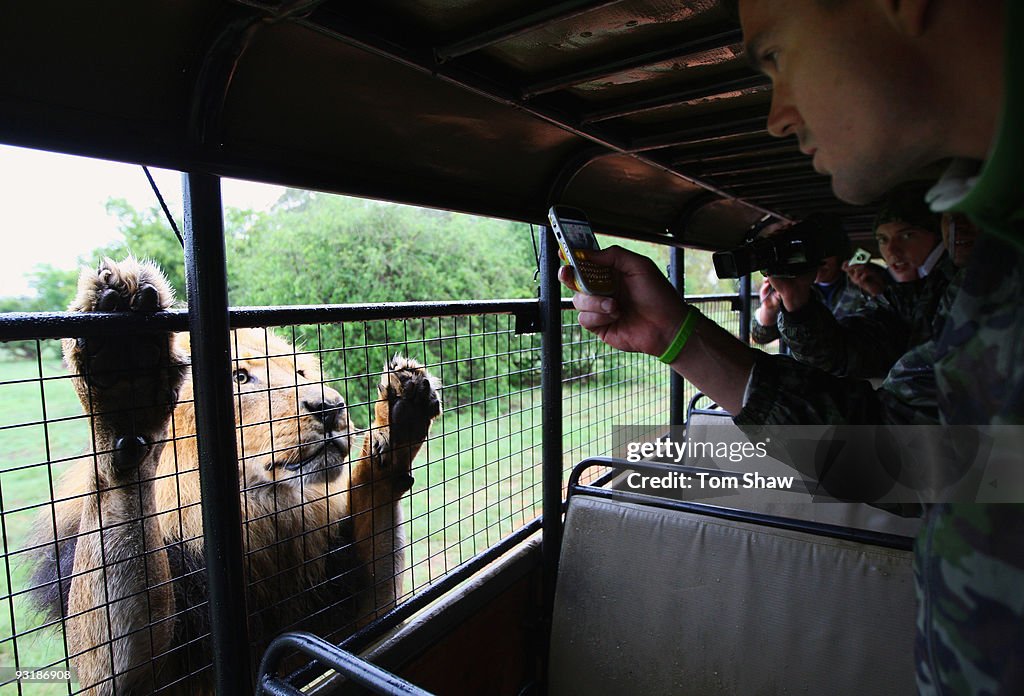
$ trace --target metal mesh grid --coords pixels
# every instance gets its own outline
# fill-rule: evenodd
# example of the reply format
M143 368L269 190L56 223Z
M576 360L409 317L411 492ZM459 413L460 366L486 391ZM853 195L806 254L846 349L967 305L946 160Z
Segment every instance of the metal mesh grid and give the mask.
M643 354L625 353L612 349L577 324L575 311L563 312L563 481L567 480L569 471L579 462L589 457L611 455L613 448L613 428L623 425L661 425L669 423L669 370L655 358ZM595 468L587 476L598 476L601 472Z
M286 464L309 459L307 450L280 434L289 428L297 432L339 409L334 397L343 402L355 430L349 464L322 460L323 470L351 471L360 454L360 440L374 436L372 425L382 371L397 352L418 361L442 383L443 411L411 466L412 488L399 497L406 537L397 544L407 563L400 588L392 584L395 602L404 600L535 518L541 507L540 335L516 333L516 318L505 313L302 325L250 331L257 338L242 345L235 334L239 461L249 589L253 650L258 655L264 639L284 630L310 627L336 641L369 618L317 570L358 583L351 542L317 546L315 540L343 529L334 518L326 525L304 511L343 499L352 481L335 471L332 485L318 487L307 478L308 468L290 470ZM55 341L35 341L28 357L0 361L0 447L5 463L0 473L0 526L5 536L3 588L0 602L0 665L29 669L67 669L70 650L59 620L46 619L29 601L32 563L44 549L27 542L28 531L53 526L53 498L58 479L83 458L93 459L89 419L82 414ZM610 453L613 425L667 423L669 408L668 370L653 358L612 350L577 325L574 311L563 312L563 449L566 470L585 457ZM167 622L175 624L174 639L163 654L178 660L178 668L161 674L157 691L176 684L187 688L209 677L204 570L195 550L201 540L196 462L184 455L191 431L175 418L164 450L172 464L155 478L170 494L158 508L174 537L146 544L146 553L168 555L176 603L170 615L153 614L137 633L147 638ZM73 693L79 685L69 681L34 684L14 681L12 673L0 693ZM698 301L703 312L734 331L737 320L728 297ZM238 370L265 371L282 360L291 378L241 383ZM247 434L265 431L267 442L257 447ZM241 400L245 386L258 405L247 409ZM290 405L282 410L269 404L278 395ZM289 489L303 492L297 500L281 493ZM318 430L311 441L332 439Z
M399 602L533 519L540 510L539 430L539 336L515 334L515 316L483 315L285 327L273 331L283 342L258 329L243 346L235 335L235 379L243 368L253 373L235 395L240 424L239 461L250 593L270 600L249 603L254 635L304 627L322 617L321 634L339 639L367 618L344 606L345 597L332 597L326 582L317 583L312 568L338 560L344 578L349 546L318 551L307 539L335 531L316 524L303 510L344 496L346 485L358 486L339 474L336 486L314 490L303 470L293 471L281 464L307 455L282 433L297 430L301 441L312 391L321 398L312 410L329 414L332 394L344 401L355 430L351 459L360 458L359 440L376 434L371 427L382 371L398 352L415 359L443 383L443 412L410 469L416 484L399 499L408 539L398 542L407 562ZM38 345L34 358L2 363L0 446L7 462L0 474L1 520L5 534L5 578L0 635L0 663L26 669L65 668L69 649L58 621L45 620L29 601L33 555L43 547L26 548L29 528L52 526L55 481L83 455L92 459L89 422L78 403L53 341ZM189 630L176 629L176 642L193 641L193 649L173 648L188 674L208 672L208 646L202 645L207 609L198 557L189 554L200 541L196 461L185 455L189 428L177 417L172 423L165 455L173 465L155 477L171 494L159 512L170 516L175 538L164 545L147 543L147 551L168 553L178 601L174 614L147 622L191 623ZM0 693L72 693L73 684L14 682L12 673ZM291 364L291 379L267 377L281 361ZM305 491L299 502L283 494L289 487ZM297 514L302 521L300 534L284 520ZM315 593L316 610L304 605L304 593ZM254 567L270 559L272 572L257 572ZM270 405L279 397L290 404L290 410ZM296 542L302 548L298 560L294 556ZM259 403L245 406L243 397Z
M59 343L55 341L27 341L21 343L16 354L6 353L0 363L0 527L4 537L4 564L0 597L0 679L0 693L30 693L47 694L70 693L70 684L58 681L48 683L16 682L14 670L27 670L46 672L70 669L66 658L68 648L58 622L42 615L29 599L34 560L46 550L29 540L39 525L53 525L53 506L48 503L54 496L59 478L80 461L90 439L90 425L82 412L66 371L61 364Z
M670 424L669 370L653 357L641 354L627 354L610 348L578 325L574 310L563 313L563 374L564 386L563 439L564 443L563 472L565 477L575 464L589 457L613 455L613 429L617 426L664 426ZM688 296L687 301L710 319L735 335L739 330L740 321L736 295ZM604 474L600 468L594 467L586 472L582 483L590 482ZM687 404L698 391L691 383L684 382L684 398ZM771 353L778 353L778 342L764 346L755 346ZM757 298L753 299L753 310L757 308Z

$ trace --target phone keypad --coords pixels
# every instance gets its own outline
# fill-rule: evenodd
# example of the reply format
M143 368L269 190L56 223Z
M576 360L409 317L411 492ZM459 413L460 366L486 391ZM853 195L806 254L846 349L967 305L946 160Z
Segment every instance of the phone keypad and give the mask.
M585 283L594 290L600 292L609 292L612 288L612 273L609 267L596 264L580 259L577 254L577 267Z

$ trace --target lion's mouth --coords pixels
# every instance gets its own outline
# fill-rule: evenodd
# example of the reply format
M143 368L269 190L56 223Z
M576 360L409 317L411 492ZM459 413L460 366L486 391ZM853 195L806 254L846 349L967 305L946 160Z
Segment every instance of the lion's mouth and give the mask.
M334 469L343 464L350 450L350 438L347 434L339 433L327 433L322 440L304 444L299 450L299 460L281 463L284 469L296 472Z

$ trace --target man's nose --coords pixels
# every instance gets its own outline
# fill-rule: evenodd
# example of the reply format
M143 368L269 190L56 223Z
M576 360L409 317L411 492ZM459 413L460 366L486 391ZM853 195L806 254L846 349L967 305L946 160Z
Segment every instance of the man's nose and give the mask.
M771 105L766 126L768 131L772 136L780 138L797 134L798 128L801 124L802 120L786 88L776 85L773 89Z

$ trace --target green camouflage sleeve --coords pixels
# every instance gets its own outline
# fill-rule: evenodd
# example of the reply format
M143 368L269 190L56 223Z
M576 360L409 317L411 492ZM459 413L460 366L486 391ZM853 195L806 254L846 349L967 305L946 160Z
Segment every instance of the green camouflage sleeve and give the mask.
M837 319L841 319L858 311L865 306L871 298L847 278L843 277L844 286L835 303L831 308L831 312Z
M767 344L779 339L780 335L779 328L775 325L764 326L759 323L756 317L751 320L750 333L751 339L759 345Z
M898 377L890 376L886 383L901 384L902 391L884 387L876 391L866 380L835 376L783 356L757 354L752 372L746 403L734 420L740 426L770 425L873 424L937 424L938 418L934 373L927 363L927 356L906 365L912 373L901 379L903 360L893 367ZM908 394L917 397L908 402Z
M921 694L1019 694L1024 683L1024 672L1020 665L1024 634L1022 630L1024 563L1020 545L1024 535L1024 505L1003 503L997 504L961 503L930 506L925 527L916 541L915 580L919 593L926 595L917 602L917 631L915 649L918 686Z
M780 314L778 328L796 360L834 375L867 378L885 376L891 367L908 348L909 334L908 326L885 295L869 301L857 311L838 320L821 302L814 299L798 312Z

